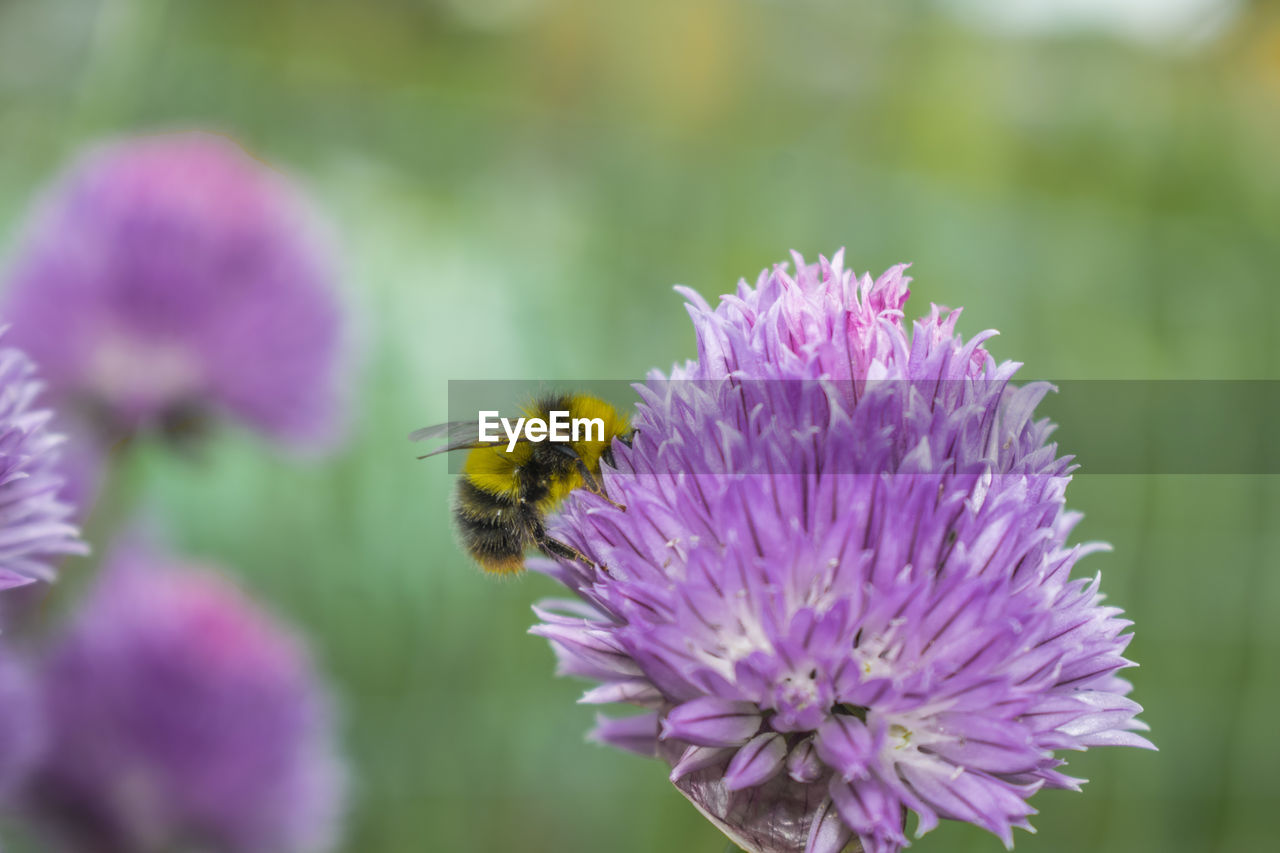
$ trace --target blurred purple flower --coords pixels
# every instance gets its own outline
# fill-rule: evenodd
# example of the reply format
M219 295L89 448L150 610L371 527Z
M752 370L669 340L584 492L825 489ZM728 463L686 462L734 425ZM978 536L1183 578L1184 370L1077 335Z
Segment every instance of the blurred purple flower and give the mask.
M1102 606L1097 579L1069 579L1075 561L1097 547L1065 544L1079 516L1063 509L1071 467L1047 440L1052 425L1031 415L1049 386L1007 387L1018 365L994 362L981 345L993 331L964 342L953 331L958 313L935 308L907 334L902 320L908 280L898 266L874 281L845 272L841 254L812 266L796 256L796 276L779 265L714 308L685 290L698 336L698 358L642 385L633 447L614 446L618 469L604 473L608 493L624 510L584 491L576 491L550 531L598 563L539 559L534 566L562 582L582 600L543 603L533 632L551 639L563 673L600 681L581 701L637 704L648 713L600 723L596 739L668 761L677 788L739 845L750 851L832 853L857 844L870 853L894 852L907 844L905 811L917 813L919 835L944 818L973 822L1012 844L1012 826L1028 827L1028 797L1041 787L1079 788L1054 751L1102 745L1148 746L1120 671L1129 637L1117 609Z
M45 728L33 679L23 661L6 647L0 648L0 724L0 800L7 802L10 796L37 760L44 745Z
M203 133L180 133L137 138L92 149L45 196L16 251L1 315L13 325L12 338L36 360L60 409L72 409L111 437L149 427L180 437L199 430L209 413L228 414L271 436L290 441L324 441L336 431L335 374L339 352L339 313L329 264L312 232L309 212L283 178L254 160L227 138Z
M148 853L187 846L233 853L285 853L329 849L339 817L344 786L328 704L300 639L282 628L218 573L163 561L144 553L123 549L109 561L95 589L51 653L43 672L44 715L50 730L50 750L35 773L28 795L31 807L66 850L99 853Z
M64 480L55 472L61 438L45 428L51 413L31 406L42 387L34 378L34 367L24 354L13 348L1 347L0 352L0 590L22 585L37 579L50 579L53 575L52 564L63 555L86 552L75 528L66 522L72 509L57 496Z

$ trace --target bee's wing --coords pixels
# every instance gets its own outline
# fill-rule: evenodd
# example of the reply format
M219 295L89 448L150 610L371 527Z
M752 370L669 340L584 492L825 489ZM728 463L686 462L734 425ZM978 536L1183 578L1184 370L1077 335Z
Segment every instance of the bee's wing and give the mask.
M410 441L419 441L437 438L444 436L451 439L455 437L461 438L468 432L475 434L476 425L472 422L466 421L450 421L421 428L410 433L408 437Z
M445 443L440 447L430 451L419 458L424 458L461 449L467 449L484 444L477 441L477 426L475 422L463 421L452 421L429 426L416 430L409 435L409 441L422 441L443 439Z
M494 441L478 441L477 423L473 421L452 421L433 425L416 430L409 435L409 441L420 441L438 439L444 439L445 444L419 457L421 459L458 450L507 444L508 440L504 438ZM528 441L527 437L521 436L517 438L517 444Z

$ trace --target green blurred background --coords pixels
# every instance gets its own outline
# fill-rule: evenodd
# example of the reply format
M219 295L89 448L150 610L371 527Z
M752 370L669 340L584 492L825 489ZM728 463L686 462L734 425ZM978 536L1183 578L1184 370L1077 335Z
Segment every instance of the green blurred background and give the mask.
M554 677L547 643L527 635L530 603L557 590L540 576L499 583L479 575L453 544L445 508L452 481L440 459L417 463L407 432L444 417L449 378L632 378L693 354L693 333L671 285L680 281L712 297L796 248L811 256L846 246L852 267L874 271L913 260L915 314L934 302L966 306L961 331L1002 330L990 349L1042 378L1280 378L1280 11L1270 4L1197 0L954 0L847 3L836 0L655 0L628 4L581 0L256 0L0 0L0 244L9 249L27 203L83 143L109 134L192 126L222 130L306 184L335 226L356 342L351 441L332 459L289 460L247 435L223 434L201 465L154 453L141 458L150 504L181 550L224 563L310 636L341 697L356 786L345 851L720 852L725 842L669 786L662 766L583 742L593 712L574 704L582 685ZM1018 834L1019 851L1246 851L1270 849L1276 835L1280 628L1276 477L1085 476L1067 494L1087 516L1077 535L1116 545L1081 565L1137 623L1132 678L1161 753L1103 749L1071 759L1072 772L1092 779L1084 794L1038 794L1038 835ZM913 850L996 851L998 839L947 823Z

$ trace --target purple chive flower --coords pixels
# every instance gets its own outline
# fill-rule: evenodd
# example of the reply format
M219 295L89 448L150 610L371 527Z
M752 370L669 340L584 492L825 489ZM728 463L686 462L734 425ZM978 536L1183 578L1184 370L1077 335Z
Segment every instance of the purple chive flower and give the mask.
M60 437L46 429L51 413L32 407L42 385L34 379L34 366L24 354L10 347L0 347L0 590L52 578L54 563L64 555L86 552L75 527L66 522L73 510L58 497L64 481L56 472Z
M676 787L734 841L749 851L835 853L854 843L869 853L887 853L908 845L904 812L916 812L920 835L945 818L973 822L1012 844L1012 827L1028 827L1029 797L1041 787L1077 788L1082 781L1063 774L1057 752L1103 745L1148 746L1120 671L1129 637L1117 609L1102 606L1097 579L1070 579L1076 560L1097 547L1066 544L1079 515L1063 509L1071 466L1047 440L1053 425L1031 416L1048 385L1009 386L1018 364L995 362L982 346L991 331L964 342L954 331L958 314L936 307L907 332L901 311L909 293L901 266L873 281L844 271L841 254L815 265L777 266L714 307L684 290L698 336L698 358L640 385L633 446L614 446L617 468L604 474L608 494L624 510L582 490L572 496L550 532L594 561L539 560L534 565L575 592L579 600L541 604L533 632L551 639L563 673L597 681L584 703L631 702L646 713L600 723L595 738L669 762Z
M31 808L63 850L102 853L149 853L188 847L238 853L286 853L330 849L344 789L327 702L300 639L282 628L219 574L127 550L112 556L95 588L43 665L43 714L50 730L50 749L34 773L27 795Z
M205 133L181 133L137 138L93 149L77 161L42 201L17 249L0 315L13 325L12 338L38 362L58 408L72 410L110 438L148 427L181 437L197 432L209 413L225 414L281 440L318 441L331 437L335 427L335 370L338 358L339 318L331 268L314 235L309 213L291 186L227 139Z

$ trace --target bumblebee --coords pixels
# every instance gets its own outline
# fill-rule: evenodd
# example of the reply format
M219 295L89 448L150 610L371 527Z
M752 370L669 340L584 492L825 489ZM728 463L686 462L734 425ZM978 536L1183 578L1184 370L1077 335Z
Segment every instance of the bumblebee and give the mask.
M605 401L585 394L555 394L538 398L523 410L526 423L536 420L552 423L554 413L568 413L569 421L588 423L582 434L575 427L568 441L537 440L530 433L492 441L480 441L476 422L453 422L420 429L410 435L411 441L446 437L446 445L419 458L460 450L468 450L453 502L453 520L465 550L486 573L513 574L523 570L525 552L534 547L547 555L592 562L579 551L546 535L546 516L558 509L572 491L583 487L618 507L604 492L600 463L613 464L611 445L615 438L630 446L633 431L626 416Z

